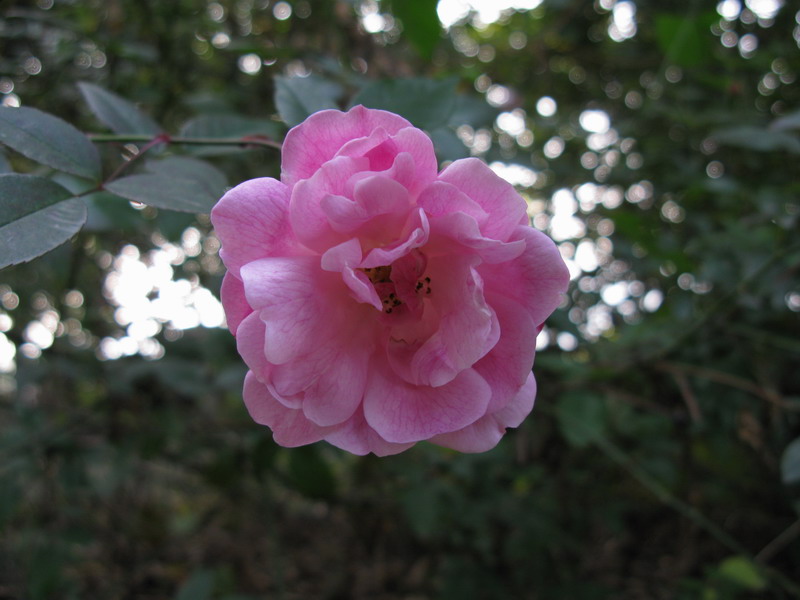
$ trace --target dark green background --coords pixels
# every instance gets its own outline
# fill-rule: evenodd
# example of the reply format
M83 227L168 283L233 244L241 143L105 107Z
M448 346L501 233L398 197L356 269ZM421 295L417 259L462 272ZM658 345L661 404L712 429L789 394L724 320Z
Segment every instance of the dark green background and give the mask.
M103 292L106 261L128 243L146 253L159 239L177 241L189 225L208 233L208 218L150 208L138 212L110 193L89 200L89 223L71 242L29 264L0 271L0 303L13 324L4 335L20 348L29 322L54 309L66 331L36 360L17 352L15 374L0 374L0 599L412 599L789 598L800 594L800 442L800 357L798 203L800 25L789 2L769 21L746 9L730 22L720 18L713 2L636 2L637 35L620 43L609 38L612 2L545 0L535 11L506 11L499 22L479 27L468 18L442 31L431 0L290 2L292 17L279 21L274 1L41 0L0 2L0 99L47 111L85 131L107 132L81 97L77 81L95 83L130 100L172 134L237 136L255 132L280 140L287 127L315 109L357 102L394 109L431 133L442 161L470 154L455 132L492 140L482 158L534 168L538 182L524 193L549 214L554 191L593 182L629 193L619 206L577 212L589 239L609 238L612 256L571 284L568 303L550 319L551 346L537 355L538 400L532 416L488 454L463 455L422 443L396 458L354 457L324 444L289 451L274 445L268 431L250 422L239 396L244 370L230 334L221 329L161 330L164 358L98 361L97 342L123 333ZM154 160L189 154L212 162L231 182L279 174L279 153L272 149L190 148L153 148ZM583 334L604 285L638 281L626 315L610 308L611 327L599 337ZM589 155L579 116L586 109L603 109L620 136L610 149ZM218 291L220 273L213 244L174 273ZM493 125L499 111L521 114L534 140L524 144ZM2 169L65 178L11 151ZM105 175L122 163L122 145L100 145ZM372 10L384 14L388 30L369 35L358 18ZM492 109L482 98L492 84L508 88L506 105ZM252 53L264 61L256 75L242 73L238 59ZM557 114L543 118L534 107L543 95L557 99ZM657 312L643 310L641 298L652 289L665 296ZM754 35L759 47L744 57L731 41ZM548 159L543 147L555 135L565 141L562 155ZM577 348L566 352L554 343L559 332L575 335ZM84 294L80 307L65 298L71 289Z

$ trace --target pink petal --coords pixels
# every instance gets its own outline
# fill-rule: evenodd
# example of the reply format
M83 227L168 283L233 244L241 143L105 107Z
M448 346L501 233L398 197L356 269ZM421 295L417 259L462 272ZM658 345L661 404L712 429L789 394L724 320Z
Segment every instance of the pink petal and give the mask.
M307 419L300 410L287 408L270 395L265 385L258 381L253 372L248 372L244 384L243 395L245 404L253 420L272 429L275 442L286 447L295 447L319 441L326 435L328 429L319 427Z
M486 415L473 424L458 431L434 436L430 441L436 444L454 449L461 452L475 453L487 451L495 447L505 433L507 427L517 427L532 409L536 391L535 381L531 372L526 382L519 390L508 406L499 413Z
M480 205L491 216L481 225L481 230L486 237L505 241L525 216L527 207L525 202L509 183L494 173L487 165L477 158L465 158L453 162L439 174L439 180L452 184Z
M311 421L323 426L339 424L350 418L362 402L367 376L367 368L371 348L357 342L348 344L343 340L343 347L315 383L304 391L303 412Z
M455 242L478 254L483 262L492 264L506 262L519 256L525 250L525 243L520 240L506 242L486 237L482 235L473 217L459 212L431 218L431 242L426 248L427 254L440 254L445 255L453 252L453 243Z
M383 307L374 286L362 271L356 271L362 261L361 243L355 237L345 242L326 251L321 258L321 266L324 270L334 272L341 272L343 280L350 290L351 296L359 302L369 304L381 311Z
M518 226L511 236L510 240L524 240L526 245L524 252L516 259L501 264L491 265L482 265L477 268L483 276L486 288L513 299L525 308L537 326L543 323L560 304L562 295L567 289L569 282L569 272L553 241L545 235L532 227Z
M306 246L321 253L330 247L343 241L347 238L332 229L326 212L322 205L327 196L343 196L348 199L353 193L351 178L363 172L369 166L366 158L337 157L326 163L310 177L301 181L293 188L289 205L289 219L293 230L300 241Z
M410 208L408 192L400 183L383 176L373 176L360 180L355 184L353 200L342 196L330 195L323 197L320 204L326 215L331 226L336 232L348 234L358 231L361 238L375 238L381 241L394 239L402 228ZM368 223L367 230L363 228Z
M479 204L462 192L454 185L440 181L436 181L424 189L420 194L417 201L418 206L422 207L429 217L436 217L457 212L461 212L473 218L478 225L483 224L486 220L488 215Z
M367 423L364 417L363 410L359 409L346 423L336 428L325 436L326 441L340 448L357 455L365 455L371 452L378 456L385 456L399 453L413 446L413 442L400 444L388 442L378 435Z
M289 190L283 183L271 178L261 178L247 181L228 191L211 211L211 220L222 246L220 255L228 270L238 276L241 266L253 260L270 256L282 255L298 246L288 220Z
M391 264L407 254L412 250L427 244L429 233L429 224L424 211L418 209L411 213L404 229L395 243L372 249L363 260L360 266L364 268L368 268Z
M265 345L266 329L263 322L257 313L253 312L242 321L238 328L236 337L237 345L237 350L250 370L260 381L265 382L269 375L271 368L265 357L264 350Z
M284 140L282 152L281 180L290 187L294 186L298 181L311 177L322 165L332 159L348 141L369 136L375 129L382 128L390 135L406 127L410 127L410 123L401 117L389 112L356 106L345 113L334 110L326 110L315 113L299 125L290 130Z
M349 325L355 325L351 315L347 314L347 305L360 306L347 301L349 297L339 275L322 270L319 266L319 257L304 257L268 258L247 263L241 270L247 300L266 325L266 339L265 354L268 361L274 364L282 364L318 349L334 347Z
M226 320L229 330L235 335L241 321L252 312L252 309L246 300L243 283L234 275L229 271L224 275L220 291L221 301L225 310Z
M529 375L534 361L536 337L538 333L537 328L523 306L499 294L487 295L487 300L494 310L498 318L500 329L500 339L490 352L478 361L473 367L489 384L492 389L492 398L487 412L492 413L503 408L514 397Z
M432 141L429 136L419 129L412 127L408 127L397 132L393 139L398 149L396 158L390 173L414 195L436 179L438 170L438 165ZM414 163L413 180L402 177L404 166L405 156L410 156Z
M406 127L392 134L379 127L368 136L347 142L335 155L354 157L363 156L369 159L369 170L379 172L402 183L414 195L436 178L438 167L432 140L422 131L413 127Z
M407 443L427 439L435 435L461 429L474 422L485 413L491 394L491 390L485 380L473 370L465 370L447 384L437 387L414 385L405 382L381 365L373 366L367 384L364 400L364 412L367 423L385 440L396 443Z
M537 391L537 385L533 373L529 373L525 383L519 391L509 403L502 409L491 415L504 427L518 427L530 413L533 407Z
M392 329L390 343L387 349L390 363L395 372L408 382L419 385L440 386L452 380L463 370L470 367L487 353L497 343L500 333L496 315L484 299L482 278L472 267L473 258L466 256L453 256L429 261L426 273L430 278L431 293L423 296L426 303L423 319L406 327L404 323ZM424 338L426 329L430 337ZM425 329L419 329L420 323Z

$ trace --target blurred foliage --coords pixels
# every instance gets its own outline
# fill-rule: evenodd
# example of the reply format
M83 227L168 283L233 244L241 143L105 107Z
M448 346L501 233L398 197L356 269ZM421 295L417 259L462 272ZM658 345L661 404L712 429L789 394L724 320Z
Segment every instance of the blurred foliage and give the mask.
M241 600L261 598L627 598L736 599L797 597L800 593L800 372L800 279L798 147L800 143L800 25L789 3L691 2L546 0L532 9L465 13L446 28L432 25L434 1L100 0L2 0L0 86L3 101L51 113L85 131L157 133L210 138L256 135L273 141L315 109L359 103L396 110L431 133L442 161L478 154L520 182L536 225L554 235L575 276L568 303L548 323L549 346L537 355L539 394L533 416L489 454L461 455L423 444L395 458L353 457L323 444L295 450L280 449L247 415L239 397L244 370L227 331L158 318L144 335L113 291L127 264L144 282L157 268L194 293L219 287L221 268L206 217L139 206L132 190L88 195L88 223L72 241L28 264L0 271L0 504L0 599L157 598ZM279 153L268 147L154 145L146 169L131 177L156 178L163 163L188 168L202 158L212 185L279 173ZM0 169L45 177L78 194L85 183L10 151L0 159ZM145 147L120 142L100 145L105 174ZM105 89L130 100L140 111L110 112ZM153 284L143 298L157 300L166 293Z

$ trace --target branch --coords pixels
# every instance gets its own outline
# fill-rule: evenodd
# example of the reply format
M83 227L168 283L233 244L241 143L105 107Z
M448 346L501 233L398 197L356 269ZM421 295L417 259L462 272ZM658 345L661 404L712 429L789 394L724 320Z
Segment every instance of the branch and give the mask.
M245 136L238 138L213 138L191 137L172 136L165 134L154 136L146 134L97 134L89 133L88 138L92 141L98 143L134 143L151 142L157 139L161 143L189 145L234 146L246 147L250 146L274 148L279 150L282 148L282 144L262 135Z

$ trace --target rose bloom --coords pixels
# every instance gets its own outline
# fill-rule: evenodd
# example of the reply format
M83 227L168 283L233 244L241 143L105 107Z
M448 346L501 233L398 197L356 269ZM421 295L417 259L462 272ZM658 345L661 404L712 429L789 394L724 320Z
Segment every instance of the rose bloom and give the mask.
M399 115L358 106L346 112L322 110L288 132L283 145L281 179L263 178L247 181L227 192L210 214L222 247L220 255L228 270L221 288L222 302L239 351L248 367L243 397L252 419L271 428L278 445L297 446L323 440L356 454L394 455L423 440L469 453L494 448L508 427L517 427L532 408L537 387L531 370L537 334L567 288L569 273L552 240L530 226L525 203L515 190L477 158L458 159L439 173L431 139Z

